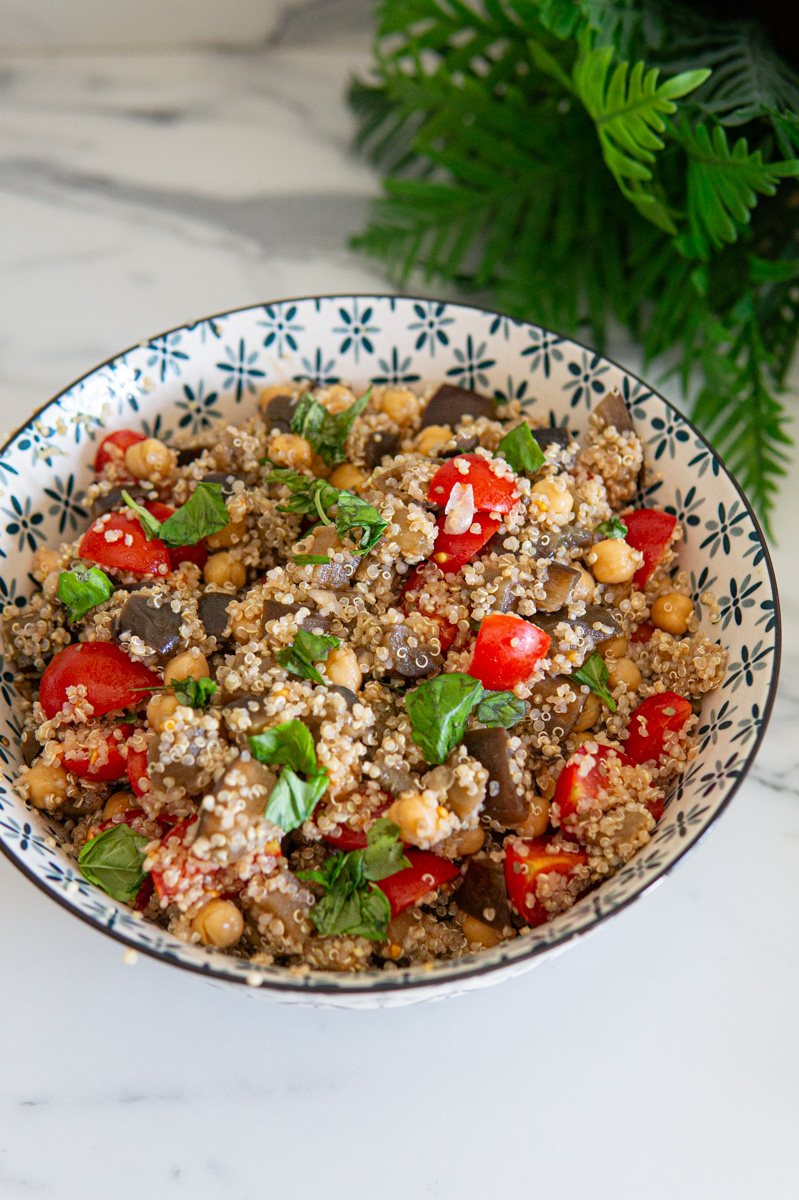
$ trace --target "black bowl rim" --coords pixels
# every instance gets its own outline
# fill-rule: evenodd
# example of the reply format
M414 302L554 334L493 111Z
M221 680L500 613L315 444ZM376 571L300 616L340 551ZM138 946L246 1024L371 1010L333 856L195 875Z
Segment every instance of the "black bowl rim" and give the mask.
M73 908L66 896L57 895L0 841L0 849L8 860L40 890L76 918L136 952L200 976L266 993L350 997L418 991L446 991L451 984L468 986L471 980L512 967L519 971L539 957L545 956L588 934L635 903L662 881L694 850L715 825L741 787L759 751L772 714L778 686L782 653L782 618L776 576L765 536L754 510L734 475L695 424L650 384L621 364L571 337L564 338L572 344L603 359L656 395L668 408L677 414L715 458L737 493L758 534L774 598L775 642L771 677L762 720L750 752L709 825L687 842L672 863L656 874L642 889L601 915L596 915L585 928L567 931L547 943L541 943L509 961L501 958L481 964L486 951L474 954L474 967L450 972L444 966L427 975L415 974L412 978L383 972L366 975L371 982L337 985L311 973L299 979L262 977L254 987L245 974L232 976L216 970L211 960L201 965L178 960L169 950L160 950L140 944L117 929ZM481 305L401 293L337 292L328 294L281 298L221 311L195 321L178 325L139 341L95 365L39 407L0 445L0 454L52 404L59 401L76 386L115 361L153 341L193 328L197 325L276 304L308 303L323 300L370 299L376 301L405 300L422 304L432 302L503 317L507 315ZM509 317L515 324L552 332L530 322Z

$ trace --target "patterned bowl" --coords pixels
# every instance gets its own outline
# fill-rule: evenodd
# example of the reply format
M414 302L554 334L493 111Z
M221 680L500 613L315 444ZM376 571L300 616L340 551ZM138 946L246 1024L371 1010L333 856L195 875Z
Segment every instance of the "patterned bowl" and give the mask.
M710 631L730 652L724 687L705 698L699 728L700 753L684 777L673 786L664 815L651 840L626 867L556 920L510 943L452 963L363 976L320 973L302 977L278 967L260 967L178 939L141 919L85 881L59 845L59 829L20 800L14 785L20 759L13 663L0 661L0 754L0 847L30 879L70 911L126 945L214 980L243 984L286 1002L362 1007L404 1004L488 985L531 968L640 897L696 845L731 800L758 750L772 705L778 674L780 631L776 585L764 538L743 493L703 438L669 403L632 375L588 349L546 331L475 307L384 296L338 296L285 301L230 312L154 337L99 366L38 411L0 450L0 600L17 605L31 589L30 558L37 546L77 536L88 520L80 489L90 478L96 441L108 430L133 425L168 442L178 431L193 433L221 416L237 421L252 412L260 386L290 378L399 384L447 380L503 398L516 397L540 419L582 430L593 405L610 389L621 389L657 474L638 500L662 505L682 522L686 534L679 564L689 571L694 598L709 589L719 597L720 619Z

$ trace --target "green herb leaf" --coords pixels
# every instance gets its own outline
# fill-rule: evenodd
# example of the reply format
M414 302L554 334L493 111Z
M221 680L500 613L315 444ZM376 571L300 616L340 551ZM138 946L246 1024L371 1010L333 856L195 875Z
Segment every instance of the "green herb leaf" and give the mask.
M122 490L122 496L127 506L135 512L148 539L159 538L167 547L179 547L196 544L204 538L225 528L229 521L229 516L220 484L216 483L200 482L187 502L181 506L163 523L159 521L142 506L132 499L127 491Z
M98 886L113 898L123 903L132 903L136 896L145 876L143 869L144 851L148 838L135 833L127 824L117 824L102 832L87 842L80 851L78 863L82 873L88 881Z
M127 506L135 512L138 517L143 530L148 540L152 540L159 537L162 523L149 513L147 509L133 499L127 491L123 489L121 493L122 498Z
M298 720L291 720L258 734L250 736L248 740L253 756L259 761L267 765L283 764L295 771L308 775L316 775L318 770L314 742L309 730Z
M628 531L627 527L619 517L615 516L610 520L600 523L594 530L602 537L608 539L622 539L626 538Z
M383 519L377 509L349 491L344 490L339 493L335 520L337 533L342 541L346 534L354 530L360 530L360 535L356 542L357 554L362 557L378 543L388 525L387 521Z
M608 669L602 657L598 651L594 651L585 661L580 669L570 675L570 679L576 683L588 686L607 706L612 712L616 711L617 705L607 685L609 677Z
M286 767L281 773L277 783L269 796L264 813L265 817L288 832L299 827L311 816L316 805L326 791L328 784L328 773L324 771L314 774L305 782L290 767Z
M385 878L410 865L403 852L399 828L387 819L381 819L368 831L367 848L331 856L319 870L298 872L299 879L319 883L328 890L311 910L310 916L320 933L330 936L344 935L361 936L374 940L385 940L391 915L390 903L384 893L371 881Z
M487 691L478 703L476 711L477 720L488 726L501 726L507 728L511 727L524 717L526 709L525 702L511 692L505 691Z
M368 404L372 390L370 386L367 392L341 413L332 414L314 397L306 392L297 403L291 424L292 431L306 439L314 451L320 455L328 466L334 466L346 460L345 443L355 420Z
M372 881L378 881L394 874L398 871L411 865L404 853L399 827L387 818L379 818L367 833L367 846L363 851L363 871L366 878Z
M280 650L275 654L276 661L288 671L302 678L306 678L323 685L327 682L313 665L316 661L326 661L331 650L340 646L340 639L331 635L318 635L300 629L295 637L291 647Z
M264 478L264 482L281 483L291 491L292 495L286 502L278 507L277 511L281 512L312 516L326 524L332 523L326 511L338 501L339 491L325 480L302 474L287 468L277 468Z
M68 620L73 623L79 620L92 608L109 599L114 589L110 580L103 571L96 567L92 567L85 571L61 572L59 576L57 597L68 608Z
M443 764L455 746L461 742L469 716L484 694L483 684L468 675L454 672L441 675L434 679L424 681L405 697L406 708L411 722L413 739L422 750L429 764Z
M297 555L293 556L293 561L299 565L307 565L330 564L330 556L305 554L303 555Z
M217 685L210 677L203 677L198 680L190 677L179 680L175 680L171 686L180 704L189 706L198 709L203 709L207 707L210 701L210 697L217 691Z
M525 473L532 474L539 470L547 461L545 456L535 439L529 425L525 421L503 437L499 444L498 450L514 470L520 474Z

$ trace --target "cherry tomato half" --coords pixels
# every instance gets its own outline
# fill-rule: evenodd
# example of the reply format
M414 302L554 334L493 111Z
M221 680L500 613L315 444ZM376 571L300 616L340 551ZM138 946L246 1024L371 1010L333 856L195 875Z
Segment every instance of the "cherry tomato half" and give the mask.
M513 837L505 843L506 855L504 865L506 887L510 901L518 912L529 925L536 926L545 923L548 918L547 912L535 893L539 877L553 872L568 877L578 868L587 864L588 856L585 852L547 851L552 839L522 839Z
M67 689L73 686L84 685L95 716L134 705L140 702L147 693L135 689L161 686L161 679L144 665L131 660L120 647L108 642L89 642L70 645L54 656L43 674L40 687L40 700L48 720L57 714L68 700Z
M676 517L671 514L651 509L640 509L625 515L622 519L627 528L626 540L629 545L643 554L644 561L632 578L636 588L642 588L652 574L672 536L676 525Z
M109 732L105 738L107 749L105 760L99 765L97 752L92 756L88 750L82 748L66 752L63 757L62 764L65 769L83 778L93 781L112 781L124 778L127 771L127 762L121 751L121 747L133 729L133 725L120 725L117 731Z
M360 829L356 830L345 824L341 824L323 835L326 842L340 851L346 852L367 847L366 833ZM386 795L384 801L371 814L376 818L382 816L392 803L391 798Z
M129 780L134 792L138 796L144 795L149 790L148 755L146 750L129 750L126 767Z
M426 895L458 876L459 868L452 862L427 851L407 851L406 856L412 865L378 882L377 886L385 893L391 905L392 917L412 905L416 904Z
M658 761L663 751L667 733L678 733L691 716L692 709L689 700L669 691L647 697L632 713L628 727L628 737L625 743L625 751L632 761L639 764L651 761Z
M628 765L632 762L626 755L615 749L599 743L590 742L577 749L562 769L558 777L552 803L559 807L561 825L567 829L574 829L581 816L588 812L607 783L608 760L615 758Z
M491 613L482 621L475 646L474 656L468 673L482 682L488 689L499 690L510 689L528 678L548 652L551 642L549 635L534 625L511 613Z
M140 574L165 575L170 571L170 557L166 546L158 539L148 540L138 520L124 513L113 512L99 517L89 528L81 540L78 553L80 557L102 567Z
M447 534L444 530L445 515L440 516L437 521L438 530L431 560L445 573L453 573L457 571L477 553L500 528L500 522L481 512L476 512L471 527L464 534Z
M94 470L99 473L108 462L115 462L121 464L124 460L125 451L133 444L146 440L146 435L129 429L122 429L108 435L99 443L94 463Z
M442 506L446 504L456 483L472 487L475 507L478 511L509 513L520 498L513 478L497 474L488 460L476 454L461 454L445 462L435 474L430 484L428 499L430 503ZM462 469L464 462L468 467L467 471Z
M647 622L643 622L632 631L629 640L633 643L645 643L650 639L654 632L654 626Z

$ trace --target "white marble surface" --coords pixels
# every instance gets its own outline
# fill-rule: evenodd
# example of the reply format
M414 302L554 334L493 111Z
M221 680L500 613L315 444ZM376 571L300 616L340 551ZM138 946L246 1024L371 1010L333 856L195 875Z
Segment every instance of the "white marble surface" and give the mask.
M757 1196L786 1200L798 1195L799 974L796 927L799 842L799 620L797 480L786 481L776 521L786 636L782 691L763 752L732 806L705 843L663 886L571 951L519 980L448 1003L396 1011L353 1013L279 1007L260 996L228 993L149 960L125 966L121 947L70 917L0 859L0 1113L1 1200L134 1200L184 1195L260 1200L265 1196L483 1197L586 1194L597 1200L735 1200ZM349 72L363 61L363 38L342 36L357 23L345 8L316 8L290 18L272 47L248 52L0 58L0 424L9 429L67 382L113 352L163 328L230 306L307 293L383 286L377 272L342 248L377 183L346 151L350 125L339 96Z

